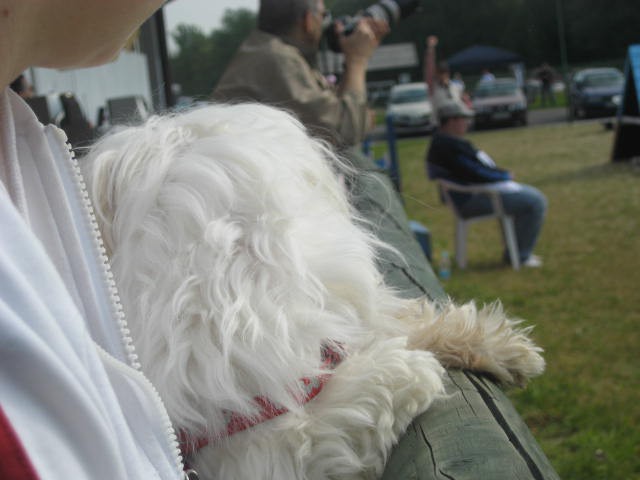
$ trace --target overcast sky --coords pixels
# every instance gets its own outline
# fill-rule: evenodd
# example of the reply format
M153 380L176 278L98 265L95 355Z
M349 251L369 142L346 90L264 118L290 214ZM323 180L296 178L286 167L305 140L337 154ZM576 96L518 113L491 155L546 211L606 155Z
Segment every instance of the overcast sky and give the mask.
M193 24L198 26L206 33L220 26L224 11L228 9L247 8L257 13L259 0L174 0L164 7L164 12L166 28L168 35L179 23Z

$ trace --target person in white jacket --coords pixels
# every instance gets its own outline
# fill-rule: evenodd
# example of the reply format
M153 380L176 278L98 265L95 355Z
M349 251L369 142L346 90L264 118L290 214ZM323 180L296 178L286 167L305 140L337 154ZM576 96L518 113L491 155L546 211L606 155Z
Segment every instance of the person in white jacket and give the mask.
M6 86L29 66L67 68L97 65L113 58L129 35L164 2L160 0L36 0L0 0L0 229L0 477L28 479L179 479L185 475L175 434L159 396L140 371L80 174L63 132L52 126L42 127L26 104Z

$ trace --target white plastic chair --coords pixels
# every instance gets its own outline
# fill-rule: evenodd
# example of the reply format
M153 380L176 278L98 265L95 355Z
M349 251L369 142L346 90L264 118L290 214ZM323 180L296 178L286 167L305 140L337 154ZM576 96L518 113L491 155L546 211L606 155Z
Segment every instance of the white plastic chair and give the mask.
M520 267L519 253L516 238L513 217L505 213L501 197L498 191L489 184L462 185L441 179L436 179L446 205L452 210L456 218L456 234L455 241L456 261L459 268L464 269L466 265L466 242L468 226L473 223L483 220L495 218L500 221L504 235L504 239L512 267L517 271ZM493 213L487 215L465 218L461 215L451 197L451 192L455 192L476 195L481 194L489 197L493 206Z

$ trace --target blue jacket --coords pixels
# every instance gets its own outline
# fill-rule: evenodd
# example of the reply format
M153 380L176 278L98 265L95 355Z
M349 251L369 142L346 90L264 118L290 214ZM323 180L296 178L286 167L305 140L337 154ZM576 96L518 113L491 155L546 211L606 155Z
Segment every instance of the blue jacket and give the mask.
M482 156L479 151L467 140L437 131L433 136L431 144L427 154L427 169L429 178L434 179L440 178L461 184L487 183L501 181L510 180L511 176L508 171L496 167L491 160Z

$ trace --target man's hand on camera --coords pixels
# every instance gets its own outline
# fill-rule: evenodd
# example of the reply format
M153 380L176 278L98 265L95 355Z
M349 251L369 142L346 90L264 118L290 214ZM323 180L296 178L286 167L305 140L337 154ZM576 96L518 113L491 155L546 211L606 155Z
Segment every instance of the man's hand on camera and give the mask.
M384 36L386 36L390 32L390 28L388 23L384 20L371 18L372 17L366 17L361 20L367 22L372 30L379 44Z
M379 44L381 39L390 30L386 21L367 17L361 19L353 32L349 35L343 35L342 32L344 28L341 23L336 23L336 30L339 35L341 49L345 56L345 62L348 64L352 62L367 62Z
M341 49L344 54L345 71L341 82L338 88L340 92L353 92L366 99L366 69L370 58L375 50L378 46L382 37L390 30L386 22L369 18L363 18L358 23L354 31L348 35L343 35L344 27L339 21L336 25L336 34L338 32Z

